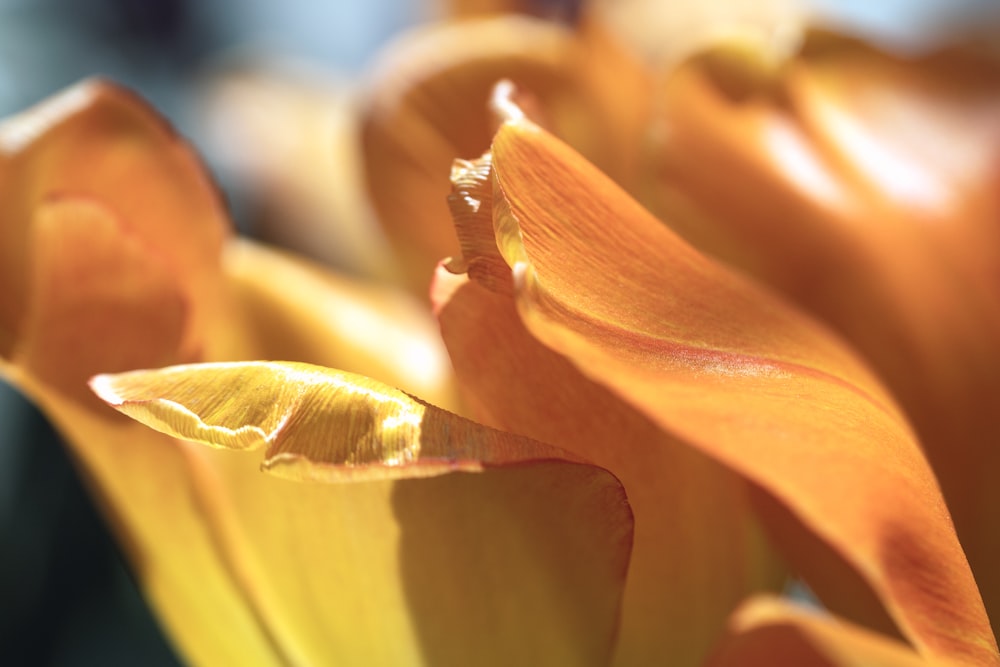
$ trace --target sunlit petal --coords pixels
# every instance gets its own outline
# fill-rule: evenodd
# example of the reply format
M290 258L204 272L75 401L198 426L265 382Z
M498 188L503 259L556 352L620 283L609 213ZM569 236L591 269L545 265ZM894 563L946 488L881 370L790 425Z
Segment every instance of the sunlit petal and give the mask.
M223 325L219 335L230 340L219 360L290 358L364 374L448 408L454 407L450 364L433 320L424 306L400 290L363 283L340 276L310 262L242 238L227 245L222 266L236 311Z
M237 560L251 594L292 657L321 663L396 664L422 654L433 664L604 664L611 649L631 538L631 515L620 484L605 471L567 459L566 453L543 444L478 426L365 378L309 365L256 362L241 364L209 364L97 377L92 386L110 404L158 429L232 449L267 446L264 468L285 478L328 481L365 478L379 481L343 484L291 482L248 472L245 458L214 459L213 474L227 492L214 494L209 512L222 552ZM458 470L481 471L474 475L453 475L391 484L388 480L437 475Z
M734 53L730 44L708 52L678 70L667 85L665 142L658 156L660 181L668 195L658 213L699 245L763 279L844 334L883 377L913 423L938 478L996 628L1000 612L1000 535L995 527L1000 491L995 479L1000 469L1000 427L992 415L1000 387L1000 295L996 288L1000 267L1000 160L1000 70L995 61L965 51L943 52L908 61L844 40L814 35L799 54L787 54L764 76L749 78L746 65L761 53ZM727 164L725 178L719 178L718 164Z
M99 413L37 381L20 368L0 361L0 374L25 392L44 412L70 444L74 459L91 485L97 489L105 515L149 601L179 654L193 664L217 665L234 664L265 667L289 664L279 643L251 601L245 581L216 545L207 497L218 492L199 483L212 452L200 447L186 446L102 409Z
M495 174L494 221L499 249L512 270L519 313L527 328L543 343L567 356L584 374L606 386L657 425L744 476L760 492L758 506L772 536L825 602L852 617L891 631L872 604L878 599L900 632L923 653L998 663L996 646L978 593L934 477L905 421L881 386L838 339L788 305L695 252L566 146L523 119L503 124L492 146Z
M433 295L442 333L466 399L479 419L493 426L555 444L608 468L624 483L635 517L635 544L625 595L616 664L626 665L665 661L677 666L699 664L715 641L731 608L749 592L779 585L780 569L765 549L741 479L669 435L602 386L585 377L567 359L538 342L521 324L512 297L510 270L497 251L493 233L491 182L488 159L455 166L456 193L451 197L464 257L438 270Z

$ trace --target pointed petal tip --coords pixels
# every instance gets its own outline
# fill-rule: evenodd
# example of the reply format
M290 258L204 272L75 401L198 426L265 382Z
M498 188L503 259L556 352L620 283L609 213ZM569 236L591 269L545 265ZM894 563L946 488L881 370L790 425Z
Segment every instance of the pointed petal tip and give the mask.
M117 374L100 374L92 377L88 380L88 385L97 397L112 407L118 407L125 401L116 391L114 385L114 380Z

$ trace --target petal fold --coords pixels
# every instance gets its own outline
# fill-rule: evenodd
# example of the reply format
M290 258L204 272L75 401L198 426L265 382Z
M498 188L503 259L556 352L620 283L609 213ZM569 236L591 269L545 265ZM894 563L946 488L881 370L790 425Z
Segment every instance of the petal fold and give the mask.
M492 147L495 178L494 219L498 247L511 267L519 315L535 338L569 358L580 371L626 401L656 425L740 474L763 494L758 507L771 535L821 597L837 611L858 604L842 595L847 588L870 589L904 637L923 654L996 664L1000 659L981 600L935 479L904 417L869 371L835 336L781 300L694 251L572 150L523 118L503 124ZM877 627L886 628L868 601L849 611Z
M1000 195L996 185L1000 176L1000 68L988 56L957 48L906 59L882 53L864 44L814 33L795 54L764 54L776 64L766 76L752 79L741 72L739 64L763 55L752 49L740 60L727 42L688 61L671 76L664 89L665 140L657 152L658 181L666 195L654 210L693 242L768 283L846 337L884 379L912 421L941 486L996 628L1000 628L1000 536L993 520L1000 508L1000 494L994 481L1000 468L1000 427L991 414L1000 390L1000 293L995 289L1000 271ZM727 175L720 177L717 164L727 164Z
M215 451L203 482L214 505L208 508L221 550L238 566L252 596L292 655L319 663L396 664L422 659L434 664L606 664L612 648L631 541L631 513L621 485L609 474L553 447L473 424L371 380L303 364L250 362L188 366L94 378L94 390L114 407L161 430L236 449L268 444L264 468L296 483L251 471L245 454ZM460 470L479 473L425 477ZM213 479L226 493L211 493ZM330 484L347 479L372 481Z
M731 609L749 592L780 587L781 567L766 547L750 506L747 490L736 476L663 431L617 397L579 372L568 359L541 344L525 329L514 306L511 273L497 249L492 224L492 186L489 155L476 162L456 162L452 208L464 256L439 267L432 294L441 330L465 399L476 418L492 426L555 444L610 469L625 485L635 517L635 544L626 588L616 664L626 665L668 661L673 665L698 665L716 640Z
M458 250L445 201L449 191L446 175L455 156L476 156L488 148L495 125L478 110L484 107L494 84L501 79L511 79L538 96L536 108L549 126L619 179L629 180L638 164L637 151L652 88L650 78L595 22L584 22L572 30L564 26L524 16L500 16L437 25L414 31L394 45L372 74L373 85L363 112L362 130L366 179L374 207L412 285L424 293L439 259L457 254Z

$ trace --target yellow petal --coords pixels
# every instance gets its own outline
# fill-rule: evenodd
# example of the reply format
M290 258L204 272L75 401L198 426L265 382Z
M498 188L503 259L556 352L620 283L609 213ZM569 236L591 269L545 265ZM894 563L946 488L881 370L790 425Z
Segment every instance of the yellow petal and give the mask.
M30 222L38 206L52 195L82 196L97 202L125 225L143 245L155 249L161 261L189 297L193 330L198 330L211 309L219 253L229 225L219 197L198 158L163 119L130 92L104 81L93 80L84 82L0 124L0 226L0 283L5 287L0 310L0 354L7 354L26 311L28 270L23 260ZM184 344L190 354L197 354L198 342L191 339Z
M991 414L1000 388L1000 301L995 286L1000 270L1000 202L996 148L1000 143L1000 72L995 62L965 52L942 52L911 61L894 58L854 43L814 35L799 54L780 63L768 76L749 81L739 66L760 53L739 57L721 47L685 65L667 85L669 134L660 159L660 175L672 198L659 210L666 221L699 231L691 236L697 243L763 279L838 330L860 350L889 385L914 424L942 488L996 628L1000 618L1000 535L995 528L1000 492L995 480L1000 468L1000 427ZM718 164L727 164L726 174L720 177Z
M488 147L494 126L483 110L492 87L499 79L513 79L537 96L537 108L558 135L563 136L611 172L626 180L635 166L640 128L647 112L650 87L646 74L595 25L586 24L577 31L536 19L508 16L443 24L420 29L396 44L373 74L372 93L364 110L363 137L367 184L379 219L401 259L409 281L424 294L438 259L458 253L445 200L449 192L446 176L454 157L479 155Z
M167 437L103 411L96 412L38 382L19 368L0 360L0 374L27 394L38 405L71 445L72 454L86 480L99 491L102 509L145 595L180 655L193 665L239 664L254 667L288 665L288 659L252 604L239 570L218 550L210 516L205 515L214 489L196 482L201 471L211 464L204 448L186 447Z
M164 266L158 255L124 230L107 209L92 200L66 197L45 202L36 211L26 249L29 263L28 308L12 359L35 377L80 401L92 402L85 382L98 371L117 371L177 361L186 322L187 303L173 274Z
M97 393L118 409L158 429L234 449L268 445L263 467L286 478L327 483L291 482L251 470L245 458L217 458L211 475L196 483L212 485L212 505L207 508L221 550L237 563L252 597L290 656L314 664L397 664L422 658L431 664L604 664L611 650L631 538L631 516L621 486L605 470L575 462L555 448L476 425L365 378L305 364L252 362L187 366L94 378ZM478 470L479 474L408 480L457 470ZM381 480L348 484L329 483L349 478Z
M616 665L662 662L680 666L700 664L718 636L731 609L751 591L780 585L780 568L765 547L742 480L668 434L603 387L581 374L567 359L536 341L519 320L512 297L510 271L497 252L493 235L489 158L457 166L455 175L456 192L452 199L459 238L463 241L463 260L438 269L433 295L442 333L466 400L483 423L560 446L610 470L622 481L635 516L635 542L624 599ZM468 273L452 274L461 267Z
M249 222L254 237L362 275L381 278L394 277L395 268L365 195L363 184L357 90L332 73L311 62L260 62L254 59L233 64L213 73L204 85L201 104L209 141L218 159L238 180L254 211Z
M609 388L657 425L744 476L760 493L759 509L775 540L827 604L883 628L871 604L876 596L904 637L924 654L1000 662L986 615L936 482L908 426L886 392L836 337L780 300L694 251L571 149L523 119L504 123L492 145L495 174L494 217L498 247L512 269L519 314L535 338L569 358L585 375Z
M769 667L778 663L806 667L914 667L945 663L922 658L906 645L817 611L807 610L780 599L760 597L748 601L733 615L729 635L705 667Z
M265 359L289 359L339 368L365 375L420 396L437 405L451 408L456 402L452 390L450 365L436 326L426 308L401 290L363 283L340 276L307 261L243 238L227 244L223 265L233 309L220 323L218 335L228 340L214 360Z

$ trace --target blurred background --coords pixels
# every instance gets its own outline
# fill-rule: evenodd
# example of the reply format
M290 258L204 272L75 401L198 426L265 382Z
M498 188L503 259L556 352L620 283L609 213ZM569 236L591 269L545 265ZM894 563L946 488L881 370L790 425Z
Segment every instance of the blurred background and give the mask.
M311 90L328 92L332 114L338 103L338 90L362 77L380 47L406 27L439 16L442 8L416 0L311 1L213 0L0 0L0 118L21 110L86 76L103 75L132 87L159 109L200 149L226 193L237 224L244 232L272 238L260 190L260 178L280 179L282 165L251 165L234 146L245 139L224 114L242 99L252 107L259 99L233 97L233 73L249 66L266 69L274 81L306 82ZM175 665L178 660L158 629L55 434L43 418L15 389L0 384L0 665ZM1000 0L811 0L808 10L828 22L902 50L922 48L951 31L973 28L985 12L997 16ZM288 237L283 241L332 262L338 260L310 247L310 234ZM681 12L685 3L679 2L664 11ZM322 137L316 138L317 150L324 150ZM559 2L537 0L548 8Z

